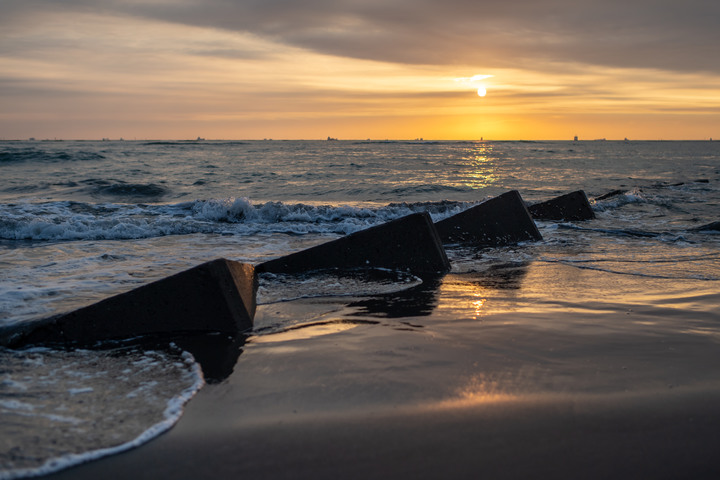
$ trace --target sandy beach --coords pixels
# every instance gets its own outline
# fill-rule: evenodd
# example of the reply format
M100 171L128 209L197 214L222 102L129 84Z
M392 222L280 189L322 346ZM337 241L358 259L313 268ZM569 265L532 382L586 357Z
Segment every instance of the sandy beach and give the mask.
M0 374L0 479L56 470L49 478L310 478L716 478L720 465L714 456L720 445L719 305L720 238L716 226L720 198L717 142L400 142L310 141L204 142L5 142L7 159L0 231L0 326L22 325L84 307L219 258L258 266L335 239L419 213L437 223L515 189L530 206L581 188L587 193L594 218L583 220L536 219L539 237L491 247L449 239L443 242L450 272L436 277L389 269L303 274L259 272L256 314L248 336L229 342L214 333L200 343L177 337L175 351L119 351L1 350L3 370ZM211 305L204 310L165 309L164 324L174 326L174 315L216 320L213 296L191 287L182 295L174 288L160 299L168 305L195 292ZM404 254L419 242L414 230L397 241ZM123 314L108 326L128 327L123 319L142 315ZM205 372L204 387L198 365L180 350L190 350ZM383 252L383 235L373 248Z
M699 325L716 317L717 294L698 289L694 299L697 315L677 331L670 282L663 298L649 301L660 289L642 294L643 306L630 288L637 279L621 280L609 289L605 273L577 271L562 265L541 264L484 276L449 274L434 286L381 297L305 299L260 306L255 320L258 326L283 318L295 318L294 328L248 338L232 374L221 382L207 385L187 404L185 414L172 430L140 448L63 471L48 478L359 478L716 478L720 468L716 455L720 440L720 381L712 365L720 365L716 338ZM526 303L535 289L546 291L544 301ZM472 304L472 288L489 301ZM512 300L522 290L524 300Z

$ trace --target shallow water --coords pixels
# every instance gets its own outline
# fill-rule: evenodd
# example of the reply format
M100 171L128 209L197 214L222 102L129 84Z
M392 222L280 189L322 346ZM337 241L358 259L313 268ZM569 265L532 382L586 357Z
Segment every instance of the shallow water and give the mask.
M79 350L68 352L37 348L18 351L0 349L0 413L3 434L0 440L0 478L7 479L52 472L96 458L123 451L143 443L169 429L179 419L183 405L202 385L202 376L191 357L150 351L116 350L102 352Z
M502 383L502 391L614 391L661 382L659 370L640 369L650 359L673 370L673 382L712 382L714 373L698 369L689 359L679 367L652 342L659 339L674 347L691 343L702 353L717 344L720 270L720 232L695 228L720 220L720 143L711 142L4 142L0 143L0 324L22 323L67 311L218 257L255 264L417 211L427 211L437 221L513 188L530 203L581 188L588 192L597 219L584 222L537 222L544 241L492 249L448 246L452 272L436 282L422 283L415 277L384 271L371 278L320 276L304 277L261 275L255 328L236 368L290 354L298 343L337 335L351 348L383 338L383 358L407 377L386 373L397 388L386 387L389 395L419 402L444 402L468 385ZM58 376L55 389L38 395L41 402L53 401L62 391L96 395L103 408L116 414L102 420L116 426L134 416L131 404L111 393L100 369L85 387ZM25 434L3 430L10 449L29 451L33 441L48 459L82 450L45 448L53 442L45 432L46 416L23 417ZM3 426L17 418L21 403L11 404L14 385L39 382L42 375L9 352L2 353L17 360L6 372L0 402L14 407L1 413ZM496 369L459 368L452 345L479 348ZM447 347L404 353L413 334L440 339ZM158 372L153 380L174 398L188 387ZM52 351L31 354L59 364L76 365L79 360ZM94 430L98 445L116 445L112 427ZM410 370L433 364L434 380L421 380ZM138 418L137 429L151 429L157 420ZM334 396L318 406L348 408ZM4 458L4 472L25 467ZM148 401L161 413L167 406L160 398ZM634 373L617 380L621 362ZM618 188L623 192L597 201L592 200ZM582 369L583 362L594 365L596 375ZM544 359L531 369L526 358Z

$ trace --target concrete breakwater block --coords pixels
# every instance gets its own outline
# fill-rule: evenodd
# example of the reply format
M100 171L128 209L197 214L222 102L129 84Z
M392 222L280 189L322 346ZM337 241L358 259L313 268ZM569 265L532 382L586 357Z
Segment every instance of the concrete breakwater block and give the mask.
M543 239L528 211L518 191L512 190L482 203L460 213L436 223L436 227L441 239L445 243L473 243L484 246L493 246L511 244L523 241L537 241Z
M718 222L714 222L702 226L690 229L692 231L716 231L720 232L720 221L716 221Z
M533 218L544 220L554 220L575 221L586 220L595 218L595 215L591 207L587 197L583 190L578 190L546 201L529 206L528 209Z
M41 344L88 345L101 341L125 339L144 336L172 336L216 332L234 335L252 328L256 305L257 284L253 266L224 259L217 259L171 276L106 299L92 305L30 325L23 326L12 332L0 333L0 344L12 347Z
M326 269L371 268L385 268L410 272L421 277L425 277L446 272L450 269L450 265L429 214L424 212L409 215L377 226L372 227L320 245L257 265L256 272L283 273L300 273L309 271Z
M599 201L604 200L627 193L627 190L616 189L601 195L597 197L595 197L595 201Z

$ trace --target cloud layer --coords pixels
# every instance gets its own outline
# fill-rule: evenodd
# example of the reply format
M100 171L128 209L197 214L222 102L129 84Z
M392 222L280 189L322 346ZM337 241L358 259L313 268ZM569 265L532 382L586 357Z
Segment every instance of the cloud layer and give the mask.
M35 15L54 10L107 13L248 33L322 53L355 58L415 64L458 64L497 67L513 67L546 63L580 63L619 67L648 68L676 71L719 71L720 63L716 61L720 36L717 20L720 16L720 3L706 0L566 0L393 0L182 0L151 0L147 1L91 0L6 0L3 4L4 22L31 21Z

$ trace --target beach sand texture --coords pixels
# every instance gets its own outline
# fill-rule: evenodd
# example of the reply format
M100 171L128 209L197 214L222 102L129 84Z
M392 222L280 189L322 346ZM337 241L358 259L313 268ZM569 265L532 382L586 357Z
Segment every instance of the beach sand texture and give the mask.
M58 473L51 478L370 478L638 478L711 478L720 471L716 453L720 438L720 383L715 366L720 364L720 351L713 328L720 294L695 285L694 318L678 328L673 298L684 293L667 280L646 281L642 286L634 279L550 263L508 266L483 273L449 274L429 288L373 299L305 299L259 307L256 325L261 326L294 316L297 328L249 338L231 376L219 384L206 385L188 405L176 428L141 448ZM414 308L418 315L401 315Z

